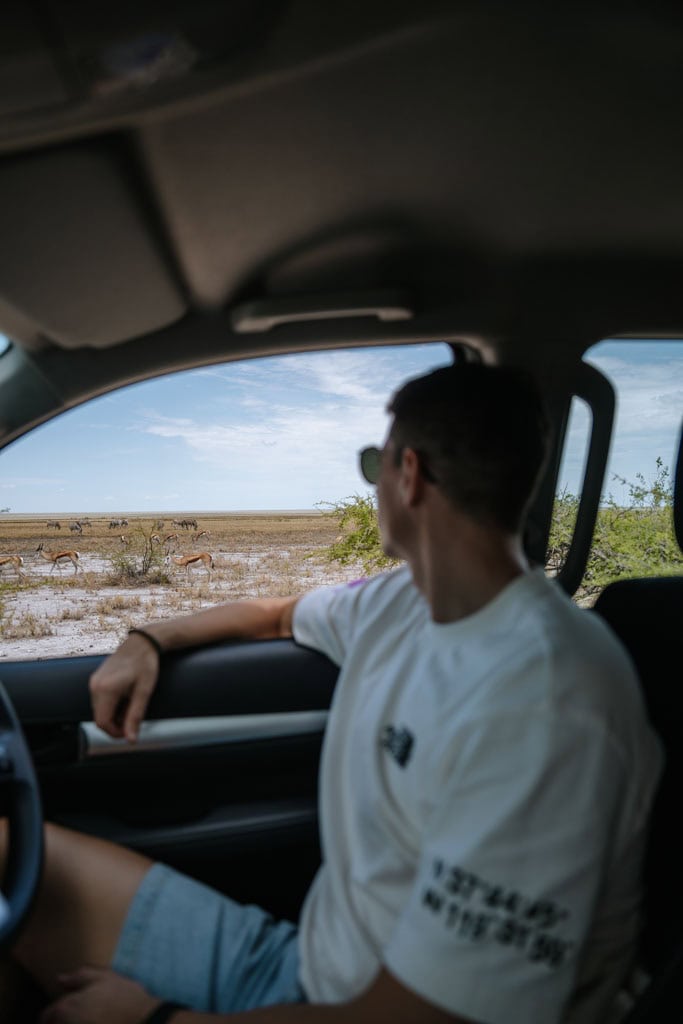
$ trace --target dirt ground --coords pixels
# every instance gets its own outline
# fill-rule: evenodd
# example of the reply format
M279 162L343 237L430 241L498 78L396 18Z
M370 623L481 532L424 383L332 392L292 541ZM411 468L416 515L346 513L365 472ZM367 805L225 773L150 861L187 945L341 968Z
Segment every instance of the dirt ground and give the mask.
M232 599L302 593L319 586L352 580L364 574L359 565L343 566L326 558L325 549L339 533L336 519L318 514L279 514L197 516L197 529L173 526L169 516L163 519L129 518L128 526L109 528L110 519L90 517L90 525L84 524L80 533L68 529L72 517L60 520L61 530L46 526L49 517L2 517L0 524L0 560L16 553L23 558L22 577L11 563L0 566L0 661L106 653L112 650L132 626L189 612ZM159 583L135 577L145 553L153 550ZM189 571L171 560L204 551L213 557L213 569L209 572L201 562L191 564ZM37 550L40 543L51 554L70 549L78 551L77 571L67 557L54 564ZM154 534L160 541L149 542Z

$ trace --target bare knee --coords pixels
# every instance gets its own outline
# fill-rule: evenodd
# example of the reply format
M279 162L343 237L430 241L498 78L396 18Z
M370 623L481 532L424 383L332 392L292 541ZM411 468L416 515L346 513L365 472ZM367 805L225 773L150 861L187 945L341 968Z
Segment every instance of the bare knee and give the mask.
M86 963L102 966L109 965L131 902L141 881L152 862L148 858L115 844L52 824L45 824L45 856L42 877L34 906L14 946L13 955L48 992L54 989L54 979L58 973L74 969Z

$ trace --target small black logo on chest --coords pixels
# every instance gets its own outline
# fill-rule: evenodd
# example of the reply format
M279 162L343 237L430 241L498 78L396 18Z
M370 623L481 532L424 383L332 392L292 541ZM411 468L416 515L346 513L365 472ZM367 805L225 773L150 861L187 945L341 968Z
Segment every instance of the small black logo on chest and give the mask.
M382 731L380 741L380 745L389 752L402 769L406 766L411 756L414 745L414 735L405 727L396 727L392 725L386 725Z

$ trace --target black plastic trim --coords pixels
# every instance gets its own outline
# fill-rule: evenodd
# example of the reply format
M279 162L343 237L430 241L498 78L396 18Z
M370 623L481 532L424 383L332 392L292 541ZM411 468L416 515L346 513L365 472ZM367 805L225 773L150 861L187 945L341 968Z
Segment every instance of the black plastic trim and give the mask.
M163 659L159 684L150 704L147 717L151 719L314 710L323 710L329 707L339 669L323 655L298 645L291 639L224 643L168 655ZM89 676L103 660L104 655L46 660L39 662L5 662L0 669L0 680L4 683L22 723L72 723L90 719L92 714L88 686Z
M257 803L241 806L234 805L216 808L196 821L173 825L135 827L108 815L94 814L65 813L57 816L62 825L92 834L134 848L154 851L158 855L172 849L176 854L189 846L205 851L212 845L251 843L256 836L263 835L273 838L276 833L295 833L317 830L317 807L315 799L307 799Z
M567 558L558 575L558 581L569 595L573 595L581 584L590 550L602 492L613 427L615 404L615 392L610 382L596 367L583 362L574 393L586 402L591 410L593 420L575 528Z

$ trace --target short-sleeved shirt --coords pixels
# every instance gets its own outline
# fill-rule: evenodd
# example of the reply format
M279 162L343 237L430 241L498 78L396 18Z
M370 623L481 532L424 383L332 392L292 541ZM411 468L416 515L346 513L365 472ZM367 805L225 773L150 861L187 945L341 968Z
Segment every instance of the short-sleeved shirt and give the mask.
M661 747L647 720L632 662L606 625L593 613L578 608L540 569L521 575L480 611L453 623L435 624L406 567L364 582L314 591L295 606L294 639L329 656L341 669L328 723L321 762L320 811L323 862L303 907L299 936L302 983L312 1002L342 1002L364 991L383 965L405 985L438 1007L489 1024L511 1020L599 1022L630 966L639 922L640 874L646 824L661 767Z

